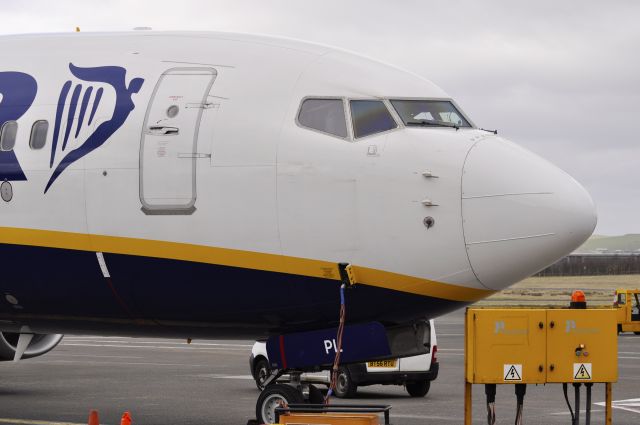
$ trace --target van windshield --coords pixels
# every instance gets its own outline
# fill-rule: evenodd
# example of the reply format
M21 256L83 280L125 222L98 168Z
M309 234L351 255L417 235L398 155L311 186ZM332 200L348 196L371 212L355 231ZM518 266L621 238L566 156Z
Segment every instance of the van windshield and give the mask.
M471 127L471 125L462 115L450 101L436 100L391 100L391 103L403 121L405 125L418 126L422 125L429 126L458 127Z

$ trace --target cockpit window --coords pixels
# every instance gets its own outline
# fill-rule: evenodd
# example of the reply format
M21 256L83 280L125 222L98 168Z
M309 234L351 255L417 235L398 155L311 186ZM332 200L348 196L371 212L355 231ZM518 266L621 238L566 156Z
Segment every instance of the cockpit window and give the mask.
M397 128L397 124L393 118L385 105L382 101L372 100L352 100L350 103L351 113L355 138L359 138Z
M393 106L404 122L408 126L431 126L454 127L471 127L470 123L461 114L450 101L434 100L390 100Z
M301 105L298 117L298 121L301 126L316 130L343 138L348 137L343 100L339 99L305 99Z

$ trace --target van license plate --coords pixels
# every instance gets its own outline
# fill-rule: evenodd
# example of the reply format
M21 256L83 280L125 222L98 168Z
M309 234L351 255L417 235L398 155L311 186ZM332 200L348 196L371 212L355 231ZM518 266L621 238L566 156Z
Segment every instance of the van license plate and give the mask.
M372 361L367 363L368 367L371 368L395 368L397 363L397 362L396 358L392 360Z

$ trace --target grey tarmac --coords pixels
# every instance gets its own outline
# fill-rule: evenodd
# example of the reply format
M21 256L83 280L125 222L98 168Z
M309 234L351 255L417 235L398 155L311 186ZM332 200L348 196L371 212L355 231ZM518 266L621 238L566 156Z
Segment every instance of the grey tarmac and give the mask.
M259 394L247 369L252 341L194 341L189 345L183 340L138 339L115 337L67 336L59 347L45 356L17 363L7 362L0 363L0 424L33 425L87 424L89 409L98 409L102 424L119 425L122 412L130 410L134 425L183 425L195 424L245 425L254 416L255 402ZM463 424L464 312L460 310L437 320L440 375L425 398L410 398L401 386L375 386L359 388L357 399L347 402L392 404L392 423L396 425L441 424ZM619 382L613 386L614 410L614 425L631 425L640 423L640 336L625 334L619 336ZM529 425L570 424L570 419L560 385L528 386L524 409L524 423ZM496 408L498 423L512 423L515 417L515 397L512 386L504 385L498 388ZM594 385L592 419L593 425L604 423L604 385ZM474 388L473 424L485 424L484 387L477 384Z

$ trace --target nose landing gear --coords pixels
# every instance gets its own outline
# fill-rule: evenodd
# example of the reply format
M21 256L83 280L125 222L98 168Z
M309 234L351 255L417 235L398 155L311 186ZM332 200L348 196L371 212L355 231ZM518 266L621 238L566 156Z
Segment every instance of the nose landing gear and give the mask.
M293 404L300 404L304 403L313 404L322 404L324 401L324 397L321 391L313 385L309 384L305 384L301 382L301 376L302 372L296 371L274 370L263 382L263 389L256 403L256 416L258 424L273 424L276 420L275 408L284 407ZM275 380L284 374L289 374L290 380L289 384L275 383Z

